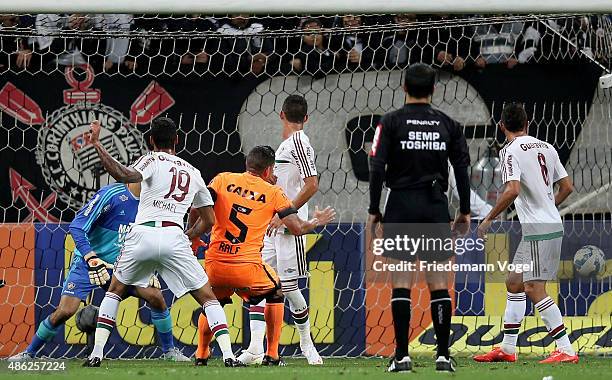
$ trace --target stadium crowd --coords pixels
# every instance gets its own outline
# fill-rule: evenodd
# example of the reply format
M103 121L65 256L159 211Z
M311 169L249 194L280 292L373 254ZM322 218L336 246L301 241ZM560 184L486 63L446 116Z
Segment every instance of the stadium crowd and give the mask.
M332 72L356 71L376 69L402 69L415 62L422 62L458 72L470 67L479 71L490 65L503 65L509 69L521 64L549 62L570 62L581 58L575 46L598 59L608 59L599 47L603 38L601 19L595 16L549 19L543 22L510 20L492 24L474 23L451 23L455 19L470 19L465 16L399 14L393 15L365 16L353 15L310 17L251 17L247 15L233 15L221 18L199 16L165 17L149 15L108 14L102 15L70 14L39 14L35 15L0 15L0 72L6 70L35 72L64 65L89 63L96 72L149 74L204 73L236 75L260 74L304 74L320 77ZM439 28L423 25L422 21L447 22L452 26Z

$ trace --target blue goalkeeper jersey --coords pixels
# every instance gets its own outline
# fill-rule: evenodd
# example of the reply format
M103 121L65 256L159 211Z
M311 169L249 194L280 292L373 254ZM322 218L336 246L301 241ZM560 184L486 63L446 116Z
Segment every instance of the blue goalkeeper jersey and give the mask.
M133 196L126 184L116 183L101 188L78 213L70 225L69 230L75 242L76 247L74 254L82 257L93 250L99 258L109 263L114 263L120 252L124 237L130 224L134 222L138 208L139 200Z

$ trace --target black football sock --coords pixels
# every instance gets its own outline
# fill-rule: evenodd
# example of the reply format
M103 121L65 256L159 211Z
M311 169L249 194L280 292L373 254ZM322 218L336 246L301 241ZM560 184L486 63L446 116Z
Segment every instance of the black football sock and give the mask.
M451 300L448 290L436 290L431 292L431 302L430 306L432 315L432 320L437 342L437 356L443 356L447 358L449 357L449 344L451 320L451 316L452 312L451 307Z
M395 333L396 347L395 358L399 360L408 355L409 334L411 310L410 289L402 288L394 288L392 291L391 307Z

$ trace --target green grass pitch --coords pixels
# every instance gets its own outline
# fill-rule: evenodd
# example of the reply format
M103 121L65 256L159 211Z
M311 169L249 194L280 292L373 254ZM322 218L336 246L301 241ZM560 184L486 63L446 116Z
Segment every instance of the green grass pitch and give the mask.
M385 373L387 359L371 358L362 358L326 359L323 367L308 366L304 359L287 359L288 367L272 367L224 368L220 359L212 359L208 367L195 367L189 363L175 363L153 360L113 360L105 361L101 368L81 368L82 361L73 360L69 361L65 372L48 373L36 372L24 373L6 372L6 361L0 374L0 379L30 379L119 380L135 379L144 380L221 379L242 380L293 380L312 379L316 380L339 379L372 379L410 377L424 380L446 378L473 380L480 379L511 380L534 379L539 380L547 376L552 376L554 380L569 379L592 380L609 379L612 368L612 362L609 358L583 357L578 365L560 365L546 366L537 363L538 358L523 358L515 363L476 363L466 357L458 358L458 371L454 374L436 373L433 367L433 358L413 358L414 368L412 373Z

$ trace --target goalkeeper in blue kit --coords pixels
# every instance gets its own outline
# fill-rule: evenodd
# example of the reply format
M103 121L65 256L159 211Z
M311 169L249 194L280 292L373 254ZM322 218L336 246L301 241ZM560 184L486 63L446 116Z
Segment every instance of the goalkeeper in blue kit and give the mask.
M63 286L60 302L55 311L41 322L31 342L25 351L8 358L12 361L32 360L44 344L52 340L65 322L77 312L81 302L86 300L90 293L97 287L107 288L112 274L112 265L120 254L123 238L130 225L135 219L139 203L140 183L130 185L116 183L101 188L78 213L70 225L69 230L75 243L75 249L71 265ZM190 361L174 345L172 330L172 321L166 304L159 288L159 282L156 276L152 276L150 286L146 288L133 287L131 295L144 299L151 308L151 320L156 329L165 359L175 361Z

